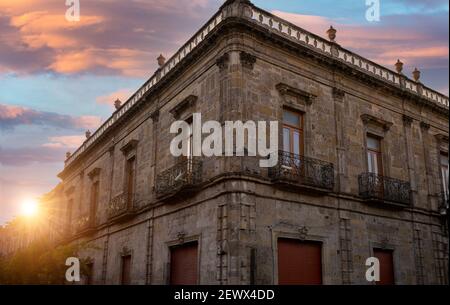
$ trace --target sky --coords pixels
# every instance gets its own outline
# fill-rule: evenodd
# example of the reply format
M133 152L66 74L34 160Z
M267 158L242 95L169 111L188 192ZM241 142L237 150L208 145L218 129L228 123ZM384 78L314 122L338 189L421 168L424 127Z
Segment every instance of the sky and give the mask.
M222 0L80 0L80 22L70 22L65 19L66 9L65 0L0 0L0 226L19 214L21 204L24 200L37 197L51 190L59 181L57 174L62 170L66 152L75 150L83 142L85 130L93 131L113 113L113 102L118 98L124 101L158 69L156 59L161 52L167 59L202 26L222 4ZM365 0L252 0L254 4L323 37L331 24L337 29L337 42L342 46L391 69L399 57L405 65L404 73L409 75L416 66L422 71L421 81L428 86L448 95L449 54L448 49L449 4L447 0L380 0L380 22L369 22L365 17L367 8Z

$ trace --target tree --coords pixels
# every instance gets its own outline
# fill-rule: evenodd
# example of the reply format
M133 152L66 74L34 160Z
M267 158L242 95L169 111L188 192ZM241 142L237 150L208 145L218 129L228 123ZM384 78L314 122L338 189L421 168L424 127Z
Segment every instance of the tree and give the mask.
M33 285L37 284L58 285L66 284L65 275L67 267L65 264L67 257L78 257L80 250L85 249L85 244L71 244L55 246L51 243L44 240L40 240L33 243L26 248L17 252L12 257L0 257L0 284L24 284ZM88 259L80 259L80 271L81 275L87 275L87 267Z

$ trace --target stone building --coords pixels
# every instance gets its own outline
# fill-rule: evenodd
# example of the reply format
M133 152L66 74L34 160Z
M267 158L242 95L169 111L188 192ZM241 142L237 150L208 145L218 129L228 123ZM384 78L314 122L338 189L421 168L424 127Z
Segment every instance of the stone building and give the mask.
M60 220L56 229L64 242L89 242L84 255L90 258L92 272L85 282L97 284L163 284L176 283L215 284L367 284L365 259L375 256L381 263L381 282L389 284L447 284L448 236L446 221L446 208L448 168L448 98L422 84L418 69L411 79L402 73L402 62L397 62L394 70L387 69L340 46L335 28L328 29L328 39L322 38L256 7L248 1L228 0L212 18L170 59L157 58L161 68L125 103L116 102L116 111L94 134L88 133L85 143L66 159L64 170L59 174L63 188L59 202ZM259 157L173 157L168 149L174 136L169 131L171 124L179 119L191 123L193 113L201 113L203 121L279 121L279 161L277 167L265 168L259 166Z

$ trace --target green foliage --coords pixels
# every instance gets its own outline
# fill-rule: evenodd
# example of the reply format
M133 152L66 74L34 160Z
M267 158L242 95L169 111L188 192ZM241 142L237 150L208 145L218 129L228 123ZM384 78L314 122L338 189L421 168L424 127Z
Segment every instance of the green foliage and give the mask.
M64 245L56 246L46 241L35 242L25 249L19 251L10 257L0 257L0 284L32 285L43 284L52 285L65 284L65 273L68 267L65 264L67 257L78 257L79 251L86 247L82 244L78 245ZM85 275L87 271L87 259L80 259L80 271L81 275Z

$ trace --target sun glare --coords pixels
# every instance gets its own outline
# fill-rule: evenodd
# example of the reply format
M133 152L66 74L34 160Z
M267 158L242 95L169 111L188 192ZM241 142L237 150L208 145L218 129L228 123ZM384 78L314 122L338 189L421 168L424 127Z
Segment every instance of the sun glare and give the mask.
M32 199L28 199L23 202L21 208L22 215L30 217L36 215L38 211L38 205L37 201Z

